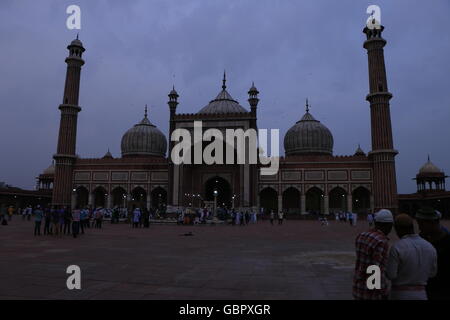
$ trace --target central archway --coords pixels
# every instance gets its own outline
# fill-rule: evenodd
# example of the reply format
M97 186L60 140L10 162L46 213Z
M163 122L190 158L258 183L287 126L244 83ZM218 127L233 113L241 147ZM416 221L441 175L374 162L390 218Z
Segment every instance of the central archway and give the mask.
M161 210L166 206L167 202L167 193L165 189L159 186L158 186L151 191L151 206L153 209L157 209Z
M214 201L214 191L217 190L217 207L222 207L223 206L229 208L231 207L231 198L232 196L231 187L228 181L223 178L217 176L209 179L205 184L205 197L206 201Z

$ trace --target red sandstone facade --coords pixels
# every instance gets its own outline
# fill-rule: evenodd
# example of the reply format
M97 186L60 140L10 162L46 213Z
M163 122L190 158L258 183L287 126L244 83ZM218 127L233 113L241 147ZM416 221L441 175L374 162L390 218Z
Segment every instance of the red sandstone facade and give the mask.
M84 50L80 40L74 40L69 46L70 54L66 61L68 65L63 103L60 107L61 119L57 153L54 157L56 161L52 204L69 206L82 205L111 207L116 206L145 206L149 208L166 204L171 208L182 207L200 207L211 201L213 189L219 191L218 205L251 209L284 210L288 212L302 214L309 212L329 213L335 211L354 211L365 212L386 208L396 211L398 206L394 158L397 152L393 148L389 101L392 96L388 91L383 49L386 42L381 36L382 30L369 30L365 28L364 32L367 36L364 46L368 52L370 92L366 99L370 102L372 133L372 150L367 156L359 147L354 156L332 156L333 138L327 129L310 115L308 103L306 114L296 125L293 132L304 132L311 137L291 137L284 142L291 150L286 150L287 156L280 159L280 171L274 176L259 175L260 165L245 164L229 165L174 165L169 157L175 142L168 141L168 156L158 154L165 141L158 141L158 130L145 118L128 135L126 141L122 141L122 154L126 150L126 156L115 158L108 152L102 159L80 159L75 156L77 115L81 109L78 105L79 84L81 67L85 62L80 58ZM222 90L216 98L196 114L177 113L179 94L173 89L169 94L168 102L170 113L169 137L176 128L193 128L193 121L202 121L204 129L215 128L222 130L228 128L257 129L258 90L253 86L248 92L250 111L242 107L227 92L224 76ZM145 138L153 140L143 144L139 137L143 132L147 132Z

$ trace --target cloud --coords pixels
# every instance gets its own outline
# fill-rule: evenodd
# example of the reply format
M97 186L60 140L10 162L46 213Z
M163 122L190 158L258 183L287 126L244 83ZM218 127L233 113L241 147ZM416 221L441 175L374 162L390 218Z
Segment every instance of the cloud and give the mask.
M309 96L312 107L311 112L333 132L335 143L335 154L353 154L359 142L367 153L371 148L369 106L365 99L368 89L366 52L362 47L364 39L362 28L365 22L368 1L255 1L137 1L2 1L0 5L0 37L5 42L0 52L0 82L0 147L2 151L0 179L22 187L31 188L37 175L48 166L55 151L59 122L58 106L62 100L65 72L66 46L77 34L65 28L66 6L77 3L82 8L82 29L79 36L87 49L82 73L80 103L84 111L79 114L77 152L84 157L101 157L109 147L114 156L120 156L120 140L123 133L142 118L144 105L150 105L150 120L166 133L168 129L167 94L174 83L180 95L179 112L196 112L214 98L220 89L222 72L227 69L229 92L247 109L247 92L253 80L261 93L257 124L263 128L280 128L281 137L304 114L304 99ZM395 95L391 102L394 143L400 153L397 158L397 178L400 192L412 192L416 189L412 179L430 152L433 161L445 171L450 172L449 150L446 146L450 130L446 120L450 118L448 69L450 52L450 36L446 31L450 3L445 0L435 0L432 5L422 1L384 1L377 2L382 9L382 21L386 28L384 35L388 42L385 53L390 91Z

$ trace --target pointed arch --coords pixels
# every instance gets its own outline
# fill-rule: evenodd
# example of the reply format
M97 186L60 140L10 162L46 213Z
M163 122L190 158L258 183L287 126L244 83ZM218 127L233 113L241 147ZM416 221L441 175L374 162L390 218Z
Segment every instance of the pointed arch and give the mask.
M371 193L367 188L363 186L359 186L352 192L353 210L354 212L361 213L366 213L370 211L371 209L370 199Z
M265 214L271 213L269 212L274 209L274 212L278 212L278 193L273 187L269 186L267 186L261 190L259 194L260 200L260 207L263 208Z
M107 191L103 186L98 186L93 190L92 195L93 193L93 203L94 207L106 207Z
M341 187L337 186L332 189L329 193L329 209L330 213L334 213L342 211L347 211L347 191Z
M300 192L296 187L290 186L292 187L289 187L285 190L284 191L282 195L283 211L286 213L300 214L301 209L300 202Z

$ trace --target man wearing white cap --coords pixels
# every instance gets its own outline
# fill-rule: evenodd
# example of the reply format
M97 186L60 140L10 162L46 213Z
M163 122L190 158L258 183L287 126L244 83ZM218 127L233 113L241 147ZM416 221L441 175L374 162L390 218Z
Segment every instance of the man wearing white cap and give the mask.
M356 300L385 300L388 296L388 289L385 271L387 263L389 250L388 239L387 235L391 232L393 224L393 216L391 212L385 208L376 213L374 218L375 222L375 227L371 230L358 235L355 242L356 252L356 257L355 272L353 282L353 295ZM380 268L381 289L369 289L367 286L367 278L372 275L367 272L368 267L375 265Z

